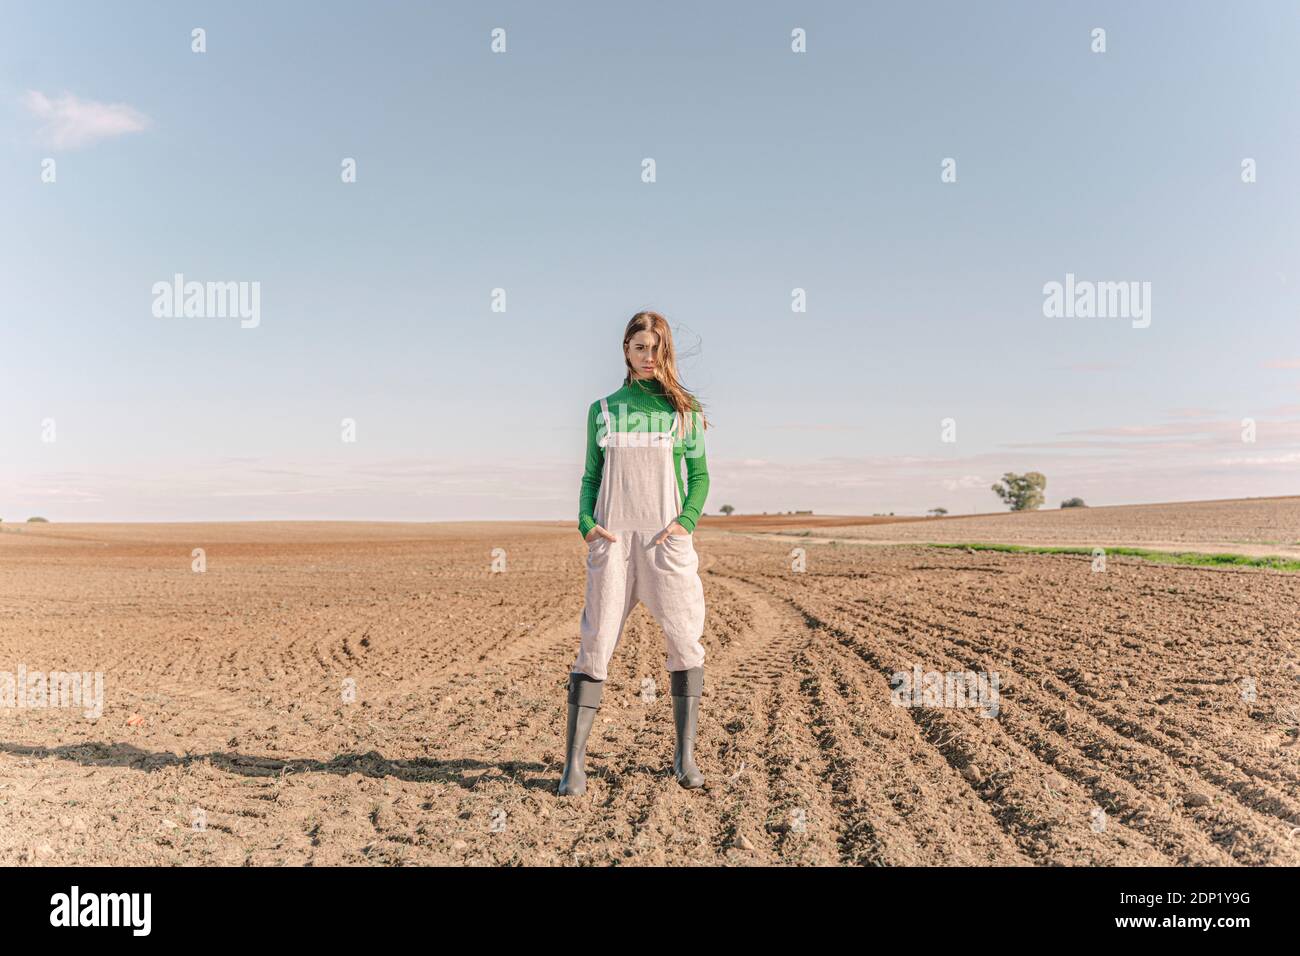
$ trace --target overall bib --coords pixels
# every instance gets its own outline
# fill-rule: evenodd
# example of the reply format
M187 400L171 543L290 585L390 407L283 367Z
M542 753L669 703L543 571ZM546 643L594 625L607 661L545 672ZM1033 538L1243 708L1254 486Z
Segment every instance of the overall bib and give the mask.
M657 546L652 540L681 514L673 445L682 416L677 412L670 432L613 432L606 398L600 401L605 428L603 474L594 513L596 523L616 536L616 542L600 536L588 544L586 598L580 629L581 645L572 670L600 681L606 680L608 663L622 635L626 619L638 602L643 602L665 633L668 671L680 671L702 666L705 654L701 641L705 618L704 594L692 535L669 535Z

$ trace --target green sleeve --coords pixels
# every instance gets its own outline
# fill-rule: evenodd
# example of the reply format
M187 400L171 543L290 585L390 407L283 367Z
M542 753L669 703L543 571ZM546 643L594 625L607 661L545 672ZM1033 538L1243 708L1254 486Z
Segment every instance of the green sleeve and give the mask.
M602 477L604 461L604 450L597 442L599 422L601 417L599 401L592 403L587 416L587 434L585 464L581 485L579 507L579 529L584 539L596 524L594 512Z
M708 472L704 441L704 432L699 426L699 412L694 412L693 417L693 426L688 439L684 442L685 448L683 456L686 462L687 490L681 513L676 520L688 531L694 531L708 494L710 481Z

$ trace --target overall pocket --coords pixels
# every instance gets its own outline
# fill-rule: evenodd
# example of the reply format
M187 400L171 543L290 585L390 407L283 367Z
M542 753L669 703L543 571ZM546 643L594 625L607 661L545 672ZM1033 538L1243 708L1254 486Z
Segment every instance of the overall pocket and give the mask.
M603 536L599 536L587 545L587 557L586 564L588 569L596 570L602 567L607 563L609 556L609 549L613 542Z
M655 550L655 563L660 569L668 571L691 571L697 566L698 561L693 542L693 534L678 535L670 534L665 536Z

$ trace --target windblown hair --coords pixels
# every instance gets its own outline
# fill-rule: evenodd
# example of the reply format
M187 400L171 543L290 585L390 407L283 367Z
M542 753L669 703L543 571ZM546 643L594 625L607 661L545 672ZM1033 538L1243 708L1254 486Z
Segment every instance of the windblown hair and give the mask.
M675 350L671 330L667 321L661 314L653 311L640 311L634 315L626 326L623 341L626 370L624 386L631 384L633 377L633 369L627 358L627 346L633 336L642 331L650 331L658 337L655 352L655 376L664 387L665 396L682 416L688 430L692 421L691 412L699 410L701 429L707 429L708 423L698 399L682 385L678 375Z

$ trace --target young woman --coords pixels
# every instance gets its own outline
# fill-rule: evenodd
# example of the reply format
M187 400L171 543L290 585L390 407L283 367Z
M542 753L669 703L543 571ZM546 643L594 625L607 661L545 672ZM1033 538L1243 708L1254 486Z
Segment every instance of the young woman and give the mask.
M626 371L623 388L589 406L586 463L580 493L579 529L588 543L586 604L580 626L581 645L569 677L566 758L558 794L579 795L586 791L585 750L607 675L608 662L622 634L626 619L638 602L644 603L665 633L676 738L673 770L678 783L692 789L705 783L693 756L703 678L704 597L692 535L710 486L702 434L707 425L698 402L679 382L671 332L665 319L656 312L638 312L627 325L622 341ZM683 487L681 469L684 458L688 482Z

